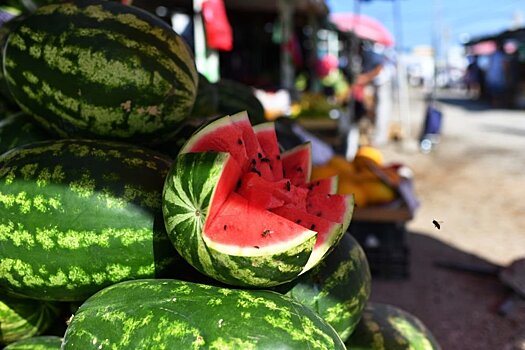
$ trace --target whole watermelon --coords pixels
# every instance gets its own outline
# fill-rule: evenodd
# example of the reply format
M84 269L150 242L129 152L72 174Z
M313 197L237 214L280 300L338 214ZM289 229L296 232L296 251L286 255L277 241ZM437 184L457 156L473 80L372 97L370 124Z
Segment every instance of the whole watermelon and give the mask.
M55 336L37 336L31 338L20 340L16 342L10 344L3 350L61 350L62 338Z
M392 305L379 303L369 303L364 310L362 317L354 332L351 336L345 343L347 350L441 350L440 346L430 331L417 317L398 307Z
M7 344L37 335L41 334L53 325L59 319L60 309L55 303L43 302L35 300L25 299L9 296L4 294L0 294L0 344Z
M366 256L361 246L348 232L331 253L318 265L313 269L292 282L278 287L278 291L282 292L314 310L337 331L344 342L354 330L361 317L363 311L369 298L371 290L371 274Z
M86 0L42 6L26 17L8 37L4 52L4 72L11 94L24 111L34 116L37 121L47 129L62 137L102 138L147 143L154 143L169 137L190 114L196 95L198 78L194 60L187 44L162 20L143 10L116 2L97 0Z
M39 125L35 123L32 117L22 112L18 112L10 115L0 120L0 154L19 146L35 142L52 139L52 137L43 129Z
M95 140L73 140L65 139L34 143L13 149L0 157L0 287L14 294L34 299L64 301L82 301L105 286L127 279L158 277L178 270L180 258L169 241L163 223L161 205L163 182L171 164L170 160L148 149L123 143Z
M274 292L260 291L236 290L174 280L154 279L122 282L108 287L89 298L78 310L72 319L64 335L63 350L117 349L121 350L132 349L278 349L321 349L331 350L344 349L344 344L333 329L310 309L287 297Z

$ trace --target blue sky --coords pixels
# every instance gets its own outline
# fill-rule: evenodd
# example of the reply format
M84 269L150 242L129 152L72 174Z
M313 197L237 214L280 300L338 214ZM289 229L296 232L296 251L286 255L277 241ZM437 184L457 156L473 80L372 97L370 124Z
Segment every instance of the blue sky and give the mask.
M474 37L497 33L510 28L515 17L521 18L521 26L525 28L525 0L397 0L400 16L401 37L404 47L413 47L419 45L431 45L435 42L432 37L437 38L437 34L441 34L441 40L445 41L447 45L459 45L464 37ZM361 13L374 17L379 20L398 38L400 32L396 29L394 17L395 10L394 1L385 0L359 1L359 9ZM331 13L344 12L355 12L356 0L327 0Z

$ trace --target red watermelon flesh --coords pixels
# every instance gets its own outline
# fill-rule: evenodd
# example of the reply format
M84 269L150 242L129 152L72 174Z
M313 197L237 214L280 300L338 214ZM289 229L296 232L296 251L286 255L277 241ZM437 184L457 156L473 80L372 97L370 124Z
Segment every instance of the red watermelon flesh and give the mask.
M259 143L249 119L248 115L245 111L236 114L230 117L235 126L236 126L241 130L247 155L250 161L247 169L249 169L259 174L266 179L273 180L273 174L270 168L269 160L266 156Z
M288 244L296 238L301 237L306 234L312 234L305 227L289 220L285 220L280 216L257 206L250 205L247 199L234 192L232 192L217 214L212 220L207 220L204 231L204 235L215 245L231 246L230 251L235 250L241 250L246 248L263 249L268 246L276 245L282 242Z
M242 186L238 189L238 193L243 197L247 199L250 204L266 209L271 209L279 207L285 205L284 201L277 198L273 195L272 191L268 191L267 189L259 187L252 187L254 186Z
M300 186L309 182L310 180L312 166L311 159L312 159L311 146L311 142L307 142L284 152L281 156L283 171L283 177L290 179L293 185Z
M277 136L275 131L275 127L273 122L259 124L253 127L255 134L262 149L267 158L275 180L279 180L283 178L283 171L280 151Z
M238 162L242 169L246 169L251 164L247 155L242 132L239 128L235 126L230 117L226 116L213 121L195 132L200 134L198 138L190 138L180 151L179 153L202 152L207 152L211 151L220 152L229 152L233 157Z
M321 193L316 193L311 191L308 193L307 200L306 209L308 213L321 217L334 222L341 223L345 222L345 215L348 211L347 208L348 204L353 206L353 202L350 195L345 195Z
M261 195L258 205L267 209L274 208L278 206L286 205L304 210L306 209L306 200L308 193L308 189L298 187L291 184L290 180L284 179L277 181L269 181L254 173L245 173L242 177L237 192L245 197L250 198L255 201L257 201L257 196L254 192L264 192L268 194ZM268 195L270 195L274 200L268 201ZM277 205L280 201L281 205Z
M337 193L338 179L338 175L333 176L322 179L312 181L302 186L307 188L311 193L332 194Z

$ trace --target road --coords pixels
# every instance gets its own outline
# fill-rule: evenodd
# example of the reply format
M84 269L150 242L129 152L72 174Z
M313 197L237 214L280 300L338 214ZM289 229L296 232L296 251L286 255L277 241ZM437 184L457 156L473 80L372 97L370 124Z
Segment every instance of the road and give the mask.
M480 350L504 350L525 349L525 302L519 301L506 317L499 316L496 311L509 294L507 289L493 276L444 270L435 266L435 261L446 261L468 263L484 266L495 264L504 266L519 258L525 257L525 111L493 109L483 103L470 101L460 92L439 92L436 99L444 117L440 143L428 155L419 151L416 140L423 121L425 103L421 93L413 90L410 96L410 122L412 135L405 135L401 142L392 142L383 148L386 161L403 162L413 170L416 195L421 202L414 219L407 223L410 252L410 278L399 280L373 279L372 300L397 305L419 317L435 335L445 350L475 349ZM440 230L433 225L433 220L440 221Z

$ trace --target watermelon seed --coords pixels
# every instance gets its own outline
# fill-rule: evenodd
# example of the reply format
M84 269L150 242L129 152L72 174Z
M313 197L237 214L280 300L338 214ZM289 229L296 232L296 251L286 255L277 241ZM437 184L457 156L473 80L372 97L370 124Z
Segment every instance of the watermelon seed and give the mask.
M307 186L308 190L312 190L314 186L311 184Z
M301 219L297 219L296 222L298 224L302 223L301 222Z
M271 234L272 232L271 230L267 229L263 231L262 236L263 237L265 237Z
M317 214L317 216L321 216L322 214L323 213L319 211Z
M254 167L250 170L253 172L254 172L259 176L261 176L262 175L260 171L259 171Z
M254 246L254 248L259 249L261 247L257 246Z
M280 155L277 155L276 158L278 160L282 159L281 158Z
M258 158L261 159L262 158L262 154L260 153L258 153Z
M298 167L295 169L299 172L303 172L303 171L302 167Z
M254 167L256 165L256 161L257 160L253 159L252 158L251 163Z
M239 179L236 184L236 189L237 191L240 187L242 183L241 179Z
M265 162L269 163L270 161L270 159L268 158L263 158L262 157L261 162Z
M291 189L291 185L290 181L287 181L286 183L286 187L287 191L290 191Z
M316 184L318 187L320 185L320 181L317 181Z
M312 224L310 228L312 230L316 229L315 228L315 224Z
M224 230L227 230L227 226L226 223L223 227Z
M239 145L242 145L243 143L241 139L238 139L237 142Z

